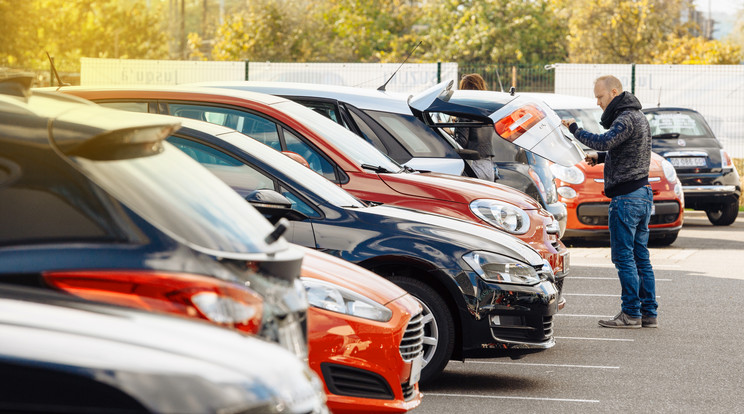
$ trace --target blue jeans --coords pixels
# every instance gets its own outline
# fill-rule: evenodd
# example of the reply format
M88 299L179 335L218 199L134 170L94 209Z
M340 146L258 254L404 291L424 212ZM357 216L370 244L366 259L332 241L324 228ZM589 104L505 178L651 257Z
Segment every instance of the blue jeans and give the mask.
M650 219L653 200L653 194L650 186L645 186L628 194L612 197L609 208L609 225L611 245L611 258L617 270L622 290L621 298L622 302L621 308L623 312L632 317L651 316L656 317L658 304L656 300L654 275L647 246L649 238L648 224Z

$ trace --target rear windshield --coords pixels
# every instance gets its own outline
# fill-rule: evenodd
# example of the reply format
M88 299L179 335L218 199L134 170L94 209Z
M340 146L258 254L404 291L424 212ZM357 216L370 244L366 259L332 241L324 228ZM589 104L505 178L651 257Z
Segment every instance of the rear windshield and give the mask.
M217 253L268 253L286 249L288 244L282 239L268 246L263 238L274 229L271 224L247 202L220 180L178 149L165 141L163 151L156 155L116 161L93 161L81 158L74 158L92 180L149 222L183 242Z
M429 157L433 158L454 157L458 156L451 146L447 144L445 140L421 121L412 115L397 114L386 112L367 110L365 112L386 129L411 154L415 157Z
M651 128L651 133L654 138L671 138L673 134L675 137L712 137L713 135L702 116L694 112L676 111L666 111L662 112L657 112L645 113Z

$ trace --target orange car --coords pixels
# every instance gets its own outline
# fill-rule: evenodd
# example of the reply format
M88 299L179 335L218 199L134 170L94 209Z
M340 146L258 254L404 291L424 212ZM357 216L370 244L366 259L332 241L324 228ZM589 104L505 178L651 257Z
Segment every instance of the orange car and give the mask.
M349 412L391 413L408 411L418 406L422 400L418 385L422 364L424 334L421 304L407 292L372 272L338 258L306 248L302 268L302 281L306 289L310 306L308 314L309 365L324 381L328 399L327 404L334 414Z
M604 195L603 163L592 167L583 161L571 167L565 167L555 164L551 165L551 170L555 178L559 200L566 204L568 212L567 224L563 239L567 241L572 238L598 238L609 240L608 219L608 210L610 199ZM650 243L657 245L670 245L675 241L683 223L684 199L681 184L678 179L674 168L667 160L655 153L651 153L649 179L653 194L654 205L649 225L650 235ZM574 118L581 128L596 133L607 131L599 124L602 112L593 99L552 94L530 94L543 100L563 119ZM577 142L586 152L592 150Z

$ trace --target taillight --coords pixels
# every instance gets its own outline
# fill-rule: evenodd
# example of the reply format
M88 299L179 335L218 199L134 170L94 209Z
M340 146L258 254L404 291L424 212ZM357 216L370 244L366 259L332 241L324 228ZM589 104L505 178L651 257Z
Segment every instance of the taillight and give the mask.
M734 164L731 158L728 153L724 150L720 150L720 152L722 163L722 168L726 169L730 169L734 168Z
M534 105L528 104L514 111L494 124L497 134L507 141L512 142L522 135L530 128L546 117L546 115L541 109Z
M146 310L163 312L204 319L220 325L232 327L254 334L259 332L263 307L263 299L255 292L244 286L210 277L179 273L141 271L97 270L95 271L65 271L44 273L45 280L51 285L66 292L83 298Z

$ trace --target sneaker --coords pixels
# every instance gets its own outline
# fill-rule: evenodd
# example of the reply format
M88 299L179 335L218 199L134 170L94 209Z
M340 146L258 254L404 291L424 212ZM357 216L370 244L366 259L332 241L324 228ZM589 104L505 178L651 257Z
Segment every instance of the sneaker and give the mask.
M644 315L642 318L642 327L647 328L658 328L657 317L653 316L648 316Z
M609 320L600 320L599 323L600 326L610 328L642 328L642 321L640 317L636 318L630 316L621 311L613 318Z

